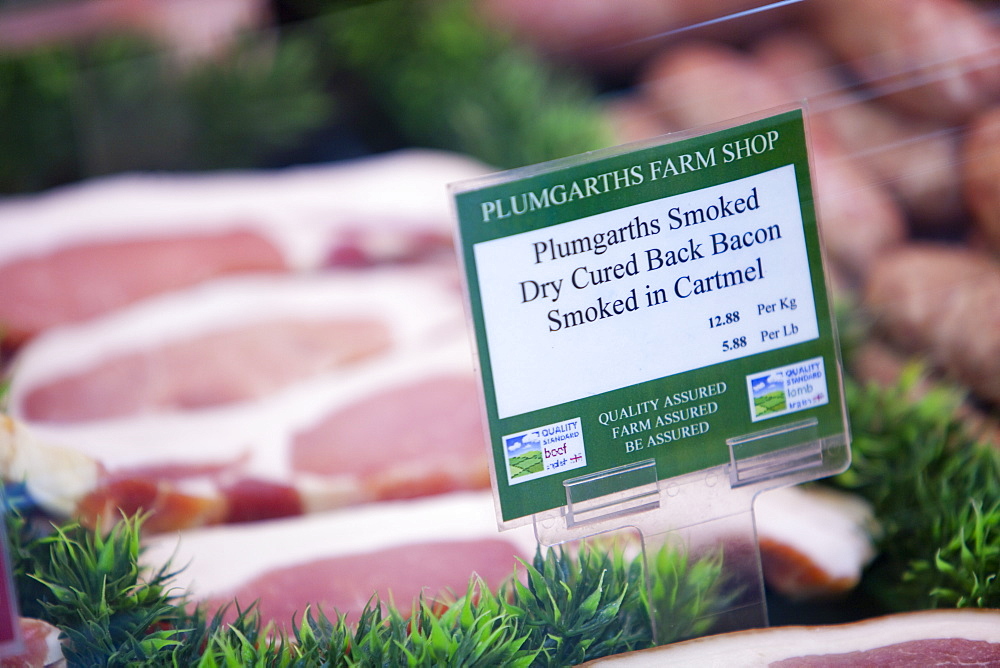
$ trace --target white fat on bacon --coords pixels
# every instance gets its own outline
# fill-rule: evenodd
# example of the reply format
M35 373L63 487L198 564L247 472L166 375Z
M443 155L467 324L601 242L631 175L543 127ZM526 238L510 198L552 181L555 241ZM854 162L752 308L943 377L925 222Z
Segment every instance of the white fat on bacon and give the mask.
M467 339L453 337L450 343L428 348L422 356L388 355L365 364L363 369L353 369L300 382L263 399L224 407L193 412L142 416L87 424L63 425L34 425L34 430L49 441L70 447L100 462L111 473L123 473L133 468L145 469L182 463L190 467L230 465L244 475L268 480L292 482L302 495L307 510L371 500L371 494L352 473L318 475L293 471L290 455L295 434L309 429L326 416L349 406L363 397L372 397L406 383L414 383L446 373L471 378L472 370ZM471 445L473 459L482 470L480 486L487 480L486 447L481 437ZM365 448L391 448L392 443L331 443L329 448L354 447L361 458ZM192 477L183 484L190 492L212 494L204 479ZM385 420L393 419L393 406L387 406ZM400 427L421 430L420 423ZM462 444L461 450L470 450L470 444Z
M135 404L133 413L170 412L171 392L181 401L186 393L197 393L197 382L225 383L227 378L199 379L199 372L226 351L230 356L232 382L246 381L275 387L347 365L387 346L393 355L410 355L463 328L464 317L452 275L442 269L410 268L315 274L218 279L189 289L155 297L82 324L57 327L22 347L13 366L8 402L11 416L49 423L44 412L50 410L59 422L98 420L100 416L123 413L101 403ZM335 340L336 330L324 340L302 342L297 337L306 326L342 322L341 340L350 338L352 325L370 338L373 327L388 340L365 350L365 342ZM88 418L84 407L76 406L76 419L58 419L59 405L73 400L73 392L94 404L95 416ZM166 405L156 406L158 397L151 395L145 405L135 394L142 391L139 380L149 385L149 394L160 393ZM254 388L233 387L225 391L237 397L253 398ZM114 376L115 365L128 361L135 369L126 377ZM42 392L55 407L38 407L38 394ZM255 327L273 335L268 339L252 339ZM103 383L99 370L111 371ZM34 395L36 408L27 405Z
M426 595L436 596L444 586L460 596L474 571L488 580L494 588L498 579L515 572L516 556L529 561L537 547L530 526L497 534L494 502L489 492L465 492L403 502L385 502L359 508L249 524L209 527L146 539L142 562L155 568L167 563L185 567L175 576L175 583L195 601L215 606L225 603L239 592L243 606L261 597L261 611L278 614L297 609L300 621L305 605L340 602L339 612L356 616L361 607L376 590L353 591L358 582L377 582L380 596L386 602L395 586L397 592L423 589ZM430 559L448 560L452 574L434 574L443 580L412 582L413 576L404 566L408 548ZM304 591L277 590L268 584L288 570L306 578L308 586ZM334 577L308 578L309 571L328 573L330 564L358 571L335 571ZM405 613L411 602L396 598L395 603ZM274 620L285 625L291 621L290 614ZM331 617L335 611L324 605L324 612Z
M583 665L628 668L661 667L705 667L807 666L820 668L826 666L993 666L1000 664L1000 610L961 609L900 613L847 624L823 626L790 626L725 633L646 650L599 659Z
M194 234L248 228L272 240L293 267L304 269L319 267L338 240L357 237L375 255L390 255L409 234L430 231L452 238L453 217L447 187L450 183L479 177L490 172L486 166L462 155L438 151L411 149L348 161L273 170L224 171L200 174L140 173L110 176L31 195L6 198L0 205L0 231L5 241L0 247L0 266L20 257L47 253L71 245L185 233Z
M854 588L860 580L864 569L876 557L875 538L879 531L872 506L859 496L819 485L777 488L758 495L754 503L756 529L765 579L769 587L793 598L827 597L842 594Z
M105 475L98 487L128 479L145 481L146 495L133 502L148 509L149 503L166 503L178 513L158 531L210 521L233 521L312 511L385 498L398 498L488 486L488 457L482 431L470 346L454 270L436 266L217 280L189 290L152 299L86 323L54 329L23 347L15 365L9 400L12 416L26 420L25 401L39 386L58 385L62 377L73 376L77 385L88 383L88 371L125 356L134 361L187 341L195 348L207 332L219 335L277 321L294 323L325 318L372 320L383 325L390 343L333 366L314 368L305 363L300 374L289 379L283 364L268 364L267 349L252 348L241 362L260 372L257 377L237 373L232 381L259 380L268 391L240 395L238 387L230 390L234 400L197 406L145 406L129 414L74 421L27 421L39 438L72 450L98 463ZM217 503L212 511L183 520L183 511L164 496L164 489ZM252 488L230 489L243 481L259 481L284 487L286 505L278 507L266 498L255 500ZM170 357L149 385L183 384L190 381L185 369L171 367ZM212 364L221 344L214 340L201 364L186 357L194 376ZM141 389L128 378L112 387L106 401ZM370 461L377 452L384 467L359 471L355 464ZM313 345L332 343L311 341L301 352L311 362L316 355ZM119 485L110 505L95 500L107 515L122 490ZM295 445L304 433L314 433L312 446ZM267 371L278 371L281 383L268 380ZM125 489L127 498L136 499L134 486ZM286 349L282 341L272 342L278 351ZM412 408L422 401L426 404L417 414Z
M531 526L525 526L498 534L494 502L490 491L453 493L426 499L384 502L341 511L333 511L307 516L247 524L200 528L169 535L148 536L144 544L143 562L157 567L169 561L176 566L188 564L177 576L177 585L201 598L225 592L266 570L308 561L320 555L333 556L368 552L428 540L444 541L501 537L512 541L528 559L537 546ZM241 559L232 559L233 554L243 555Z
M190 287L221 276L236 274L285 273L331 267L353 267L452 258L453 218L447 185L485 174L486 168L465 157L440 152L413 150L328 165L273 170L184 175L142 174L110 177L0 202L0 284L0 321L6 346L18 346L51 327L88 320L148 297Z

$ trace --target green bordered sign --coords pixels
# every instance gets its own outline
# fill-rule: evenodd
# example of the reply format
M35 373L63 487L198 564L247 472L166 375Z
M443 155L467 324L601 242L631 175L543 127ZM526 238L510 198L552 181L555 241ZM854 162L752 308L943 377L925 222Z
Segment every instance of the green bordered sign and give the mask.
M784 426L808 424L818 440L846 433L837 344L826 287L811 184L803 112L797 109L759 120L673 141L590 154L507 172L453 186L470 308L476 339L502 524L566 505L566 480L654 459L660 481L731 462L733 443L754 442L754 457L788 444L781 439L754 440L752 434L781 433Z

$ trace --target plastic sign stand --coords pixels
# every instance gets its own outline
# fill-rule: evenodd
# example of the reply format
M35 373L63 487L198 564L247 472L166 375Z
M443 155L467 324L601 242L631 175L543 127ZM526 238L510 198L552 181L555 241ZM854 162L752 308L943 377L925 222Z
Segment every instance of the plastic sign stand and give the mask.
M834 319L828 295L808 155L804 108L773 110L769 115L501 173L452 186L470 318L475 334L499 528L533 522L539 543L550 546L631 529L639 533L647 567L662 545L695 558L720 550L729 594L702 627L714 632L767 625L767 616L753 514L753 498L763 490L817 479L846 470L850 460L849 437ZM668 609L653 601L654 625L660 641L676 639Z

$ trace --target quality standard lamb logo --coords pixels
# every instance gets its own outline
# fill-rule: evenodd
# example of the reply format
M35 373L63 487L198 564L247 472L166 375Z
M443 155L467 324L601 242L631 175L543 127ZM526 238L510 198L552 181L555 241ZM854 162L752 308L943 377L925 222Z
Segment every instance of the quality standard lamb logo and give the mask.
M750 403L751 419L757 421L826 404L829 400L823 358L819 357L746 376Z
M563 471L579 468L586 465L586 456L582 434L580 419L576 418L503 437L508 481L511 485L546 476Z

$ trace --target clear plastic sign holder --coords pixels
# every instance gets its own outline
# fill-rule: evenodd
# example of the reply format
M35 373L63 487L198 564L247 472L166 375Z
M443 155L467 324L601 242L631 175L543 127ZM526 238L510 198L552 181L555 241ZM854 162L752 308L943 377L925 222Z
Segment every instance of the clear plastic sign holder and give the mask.
M727 440L730 456L730 464L662 481L657 479L655 461L650 460L565 480L566 506L533 516L535 533L540 545L552 547L632 528L641 538L655 641L682 639L692 620L682 620L683 628L672 628L672 610L654 596L652 555L662 548L683 552L694 558L718 550L723 554L728 597L724 605L706 613L710 618L697 620L695 625L715 633L766 626L768 620L762 567L753 514L753 502L758 492L812 480L844 470L849 464L849 448L842 437L825 440L816 435L816 420L805 420L790 426L766 430Z
M804 108L796 107L639 146L625 147L520 170L453 187L471 321L475 332L500 529L532 522L540 546L552 547L623 533L639 536L656 643L768 624L764 582L753 512L754 498L765 490L807 482L844 471L850 463L849 432L841 381L840 359L811 187ZM560 358L564 325L578 332L593 322L631 317L639 325L661 324L668 342L672 330L683 344L670 373L634 376L600 364L577 374L570 355ZM685 555L689 564L710 554L720 558L725 595L698 611L701 620L674 619L670 602L655 596L654 561L662 549ZM644 354L662 349L625 324L617 324L600 337L572 339L577 347L599 344L617 352L635 344ZM604 220L634 221L618 241L626 250L588 254ZM585 183L584 201L610 192L609 173L616 181L614 202L586 204L561 214L555 196ZM584 306L595 266L606 266L605 283L622 283L601 294L591 320ZM772 244L775 250L743 254L741 274L712 257L734 249L742 241L747 246ZM521 381L516 375L539 365L554 385L567 376L567 387L537 391L538 380ZM667 256L677 259L672 292L656 290ZM510 327L519 330L517 344L527 348L542 340L540 355L524 358L518 345L503 346ZM735 215L779 200L783 201L745 227ZM556 271L559 238L574 239L562 276ZM665 166L687 177L653 188ZM699 293L691 287L694 275L712 276L716 279ZM568 283L577 302L558 311ZM719 282L724 273L740 278L739 291ZM650 219L646 239L632 229ZM548 297L548 305L533 312L534 303ZM699 198L710 206L684 205ZM686 216L701 211L694 224ZM513 210L503 211L508 196Z

